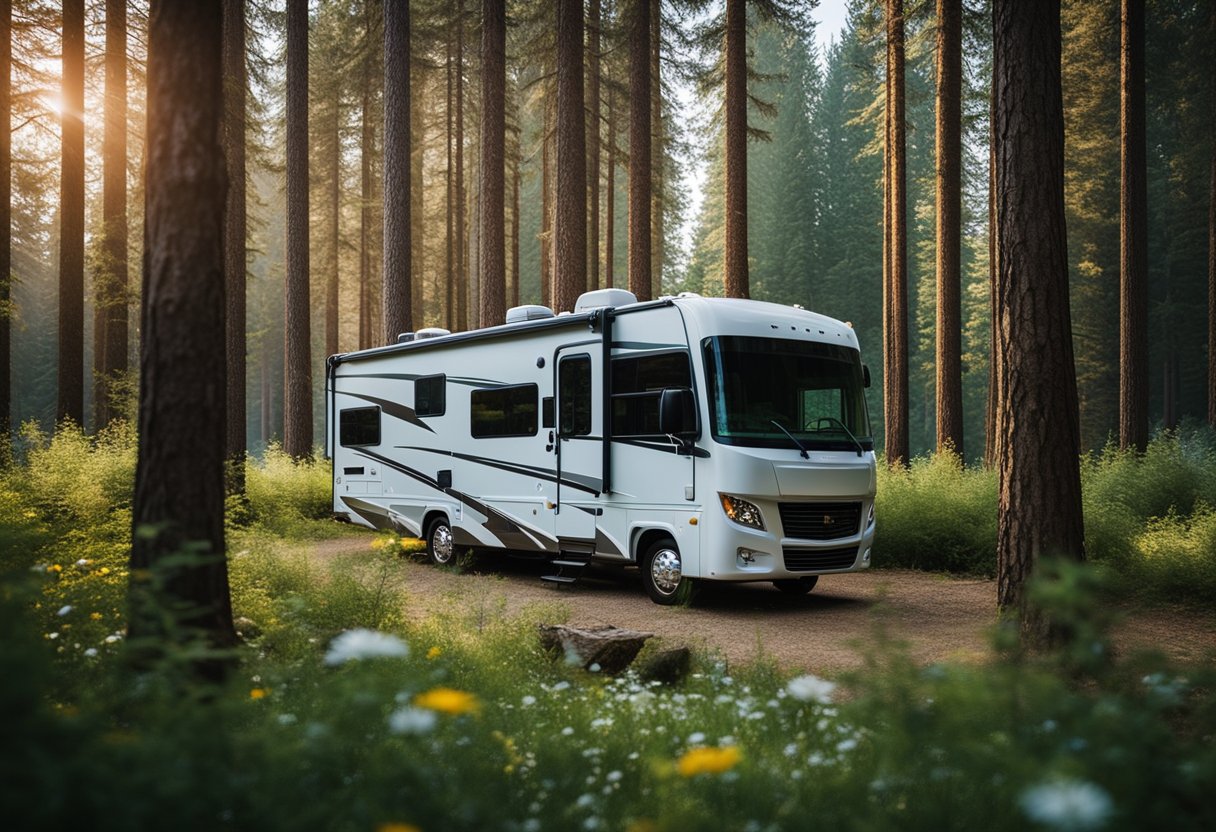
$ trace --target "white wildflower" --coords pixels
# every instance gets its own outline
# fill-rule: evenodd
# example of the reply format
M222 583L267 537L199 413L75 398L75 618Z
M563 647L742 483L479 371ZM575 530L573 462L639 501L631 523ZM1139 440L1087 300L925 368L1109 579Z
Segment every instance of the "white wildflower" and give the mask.
M83 655L90 658L94 657L98 655L98 649L90 647L84 651Z
M88 566L89 560L81 558L76 561L74 565L79 568L84 568Z
M388 719L389 730L396 734L424 734L433 730L438 720L438 714L432 710L414 707L410 706L398 709L391 713Z
M112 644L116 643L121 640L121 636L116 634L112 634L107 636L104 640L105 644Z
M597 673L601 671L601 665L598 663L593 663L587 667L588 671L593 673Z
M73 605L64 605L56 612L57 616L62 617L66 616L71 613L73 609Z
M842 740L836 745L836 750L841 753L847 752L857 747L858 743L857 739L853 737L849 737Z
M524 695L521 700L521 704L525 707L529 707L535 704L537 700L535 696L529 695Z
M614 770L607 773L605 777L606 781L610 783L615 783L621 780L624 774L619 770Z
M408 646L396 636L367 629L354 629L343 632L331 641L324 660L326 665L338 665L354 660L387 657L406 657L409 653Z
M595 798L592 794L584 793L576 800L576 805L580 808L586 808L590 806L595 802Z
M823 679L811 674L807 674L792 679L787 685L786 689L791 696L803 702L815 702L821 704L829 704L837 687L835 683Z
M570 736L574 734L574 730L573 727L568 726L563 728L561 732L562 736Z
M689 736L686 742L690 745L698 745L704 743L706 737L703 732L695 732Z
M1019 804L1025 815L1033 821L1063 832L1080 832L1101 828L1113 813L1113 803L1109 794L1099 786L1088 782L1072 780L1058 780L1039 784L1026 789L1019 798Z
M555 684L548 689L552 692L558 692L563 691L571 687L570 683L567 681L562 681Z

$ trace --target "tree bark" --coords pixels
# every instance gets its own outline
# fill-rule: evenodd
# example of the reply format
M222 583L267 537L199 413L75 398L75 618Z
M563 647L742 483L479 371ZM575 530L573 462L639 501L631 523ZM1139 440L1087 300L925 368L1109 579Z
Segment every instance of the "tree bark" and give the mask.
M12 163L10 130L0 130L0 465L10 460L10 438L12 388L11 361L11 307L12 242L11 175ZM0 0L0 98L0 124L11 125L12 106L11 101L12 9L11 0Z
M360 226L359 269L360 305L359 349L367 349L381 344L381 338L373 319L372 302L372 224L373 182L372 161L375 132L372 116L372 70L370 53L365 53L362 65L360 109ZM364 0L363 6L365 35L370 42L372 27L371 0Z
M1120 447L1144 451L1148 440L1148 306L1147 263L1147 174L1146 170L1144 0L1121 0L1120 136L1121 140L1120 240L1120 398L1119 417Z
M747 199L747 80L746 57L746 0L726 0L725 43L725 219L724 292L727 297L750 298L748 255Z
M245 0L223 0L223 8L224 138L227 184L225 207L224 256L226 311L226 450L228 491L234 494L243 494L245 489L244 465L247 448L246 425L246 157L246 101Z
M311 454L313 439L310 340L309 250L308 89L308 0L287 0L286 78L287 84L286 107L286 234L284 440L284 451L294 458L301 459Z
M547 96L544 104L541 175L542 205L540 252L539 256L541 305L548 306L552 305L553 287L552 251L553 245L553 201L552 148L554 131L553 126L553 108L549 102L549 96Z
M224 111L221 0L176 3L153 0L149 16L147 86L148 119L145 252L140 363L139 447L134 490L129 633L131 645L172 642L183 645L201 638L216 649L235 645L224 545L225 367L225 297L224 248L226 177L221 132ZM213 654L195 665L197 673L221 679L233 660Z
M506 21L504 0L483 0L482 63L482 110L480 174L480 225L479 244L480 282L480 326L490 326L504 323L506 307L505 188L505 113L506 79L505 52Z
M995 296L998 270L996 203L997 194L996 181L995 129L995 85L994 80L990 85L989 185L988 240L989 256L990 345L988 388L985 419L985 443L984 466L992 470L996 465L998 441L999 437L996 428L996 416L999 405L998 346Z
M886 459L890 466L907 466L909 458L908 326L907 285L906 154L904 28L903 0L887 0L887 83L889 87L890 130L887 148L889 179L888 188L890 200L888 320L884 374L884 416Z
M84 301L83 297L85 188L84 131L83 119L85 59L84 0L64 0L63 8L62 59L61 169L60 196L58 376L57 422L68 418L83 427L84 352L83 348Z
M465 210L466 198L464 175L464 24L464 0L457 0L455 71L455 219L456 238L455 277L457 291L457 329L464 330L469 329L467 255L467 234Z
M424 283L423 276L427 274L426 247L420 243L426 239L425 214L425 181L423 175L423 165L426 154L426 121L423 107L412 97L409 115L411 135L411 148L409 162L411 166L410 193L410 242L409 250L411 275L410 284L410 325L415 328L424 327ZM417 79L411 79L412 88L419 90L426 90L427 70L420 68Z
M383 337L387 343L394 343L398 334L412 330L411 265L411 159L410 20L408 0L384 0L384 192Z
M996 290L1000 404L998 411L998 602L1002 609L1020 611L1023 635L1029 643L1040 643L1050 635L1049 622L1027 606L1025 584L1040 558L1050 556L1080 559L1084 551L1079 466L1079 418L1071 333L1064 203L1064 130L1060 67L1061 48L1059 0L996 0L994 7L994 67L996 90L997 207L999 268Z
M608 96L607 138L608 142L607 167L605 181L605 207L604 284L605 288L614 288L615 218L616 137L615 94L609 89Z
M342 105L340 93L335 92L332 102L329 129L330 154L328 183L329 187L327 211L328 237L328 248L325 301L325 355L330 356L339 352L340 320L339 311L340 297L339 290L341 267L341 200L342 178Z
M587 207L584 94L583 85L584 60L583 43L584 26L582 0L557 0L557 131L556 142L557 168L554 260L556 278L555 311L572 311L579 296L586 289L586 235Z
M937 447L939 452L949 448L964 460L961 361L961 21L962 14L961 0L937 0L937 108L936 112L937 196L936 241L937 279L936 385Z
M1216 62L1210 68L1210 98L1211 106L1209 135L1211 143L1208 242L1208 422L1216 428ZM1209 42L1216 43L1216 4L1212 4L1209 31Z
M651 298L660 297L664 262L664 204L666 197L666 185L664 165L664 129L662 117L661 54L661 35L662 1L656 0L650 6L651 40L650 44L651 80L650 98L651 114L651 170L652 178L651 201Z
M512 216L511 247L511 275L512 275L509 307L520 306L520 164L518 143L516 148L512 163Z
M445 200L445 220L446 224L445 247L445 328L456 332L456 305L454 218L455 208L454 204L456 191L454 177L453 141L454 137L454 102L453 37L450 32L446 44L445 66L446 72L445 124L445 149L446 155L445 178L446 191Z
M649 5L660 0L635 0L631 9L630 64L629 187L628 214L628 288L640 301L649 300L652 276L651 227L651 200L652 178L651 165L650 52L649 42L650 34Z

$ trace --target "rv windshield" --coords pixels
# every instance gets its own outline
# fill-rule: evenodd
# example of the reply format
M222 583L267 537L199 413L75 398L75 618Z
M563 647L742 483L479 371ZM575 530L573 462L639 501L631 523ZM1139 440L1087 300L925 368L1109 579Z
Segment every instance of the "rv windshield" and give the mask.
M868 451L874 447L864 394L863 373L859 353L852 348L800 340L735 336L723 336L703 339L713 438L722 443L747 446L792 448L791 435L811 450L856 450L858 442ZM779 428L788 428L788 435Z

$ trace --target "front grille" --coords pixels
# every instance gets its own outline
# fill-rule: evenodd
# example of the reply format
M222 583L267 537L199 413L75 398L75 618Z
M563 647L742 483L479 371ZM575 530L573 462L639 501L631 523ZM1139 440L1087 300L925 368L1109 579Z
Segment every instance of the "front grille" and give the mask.
M858 547L853 546L842 548L820 550L801 547L784 547L783 552L785 567L788 571L814 571L844 569L851 567L856 560Z
M858 532L862 508L862 502L783 502L778 505L785 538L810 540L831 540L853 536Z

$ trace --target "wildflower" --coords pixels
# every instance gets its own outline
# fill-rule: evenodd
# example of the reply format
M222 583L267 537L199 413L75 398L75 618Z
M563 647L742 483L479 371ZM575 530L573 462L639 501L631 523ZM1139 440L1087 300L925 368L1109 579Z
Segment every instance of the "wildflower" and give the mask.
M436 646L431 646L426 655L426 660L434 660L438 658L442 653L441 647Z
M574 730L573 727L567 726L562 729L561 734L564 736L570 736L574 734Z
M476 713L480 711L480 704L476 697L471 693L444 687L439 687L418 695L414 700L415 706L452 715L460 715L468 713Z
M689 745L699 745L705 741L705 734L701 732L695 732L689 736L687 741Z
M84 651L83 655L90 658L98 656L98 649L90 647Z
M412 824L401 822L381 822L376 828L376 832L421 832L420 827Z
M250 699L255 700L259 700L264 698L269 694L269 689L258 687L250 690Z
M47 571L57 573L62 573L62 566L58 564L52 564Z
M108 575L111 571L109 567L103 567L98 570L98 574L103 576Z
M324 660L327 665L338 665L349 661L385 657L408 657L408 646L396 636L366 629L355 629L343 632L332 640Z
M685 753L677 762L677 770L682 777L693 777L700 774L719 774L729 771L737 765L741 758L741 754L738 748L734 746L718 748L694 748Z
M47 634L46 633L46 638L51 639L49 640L54 640L58 639L60 634L57 632L52 632Z
M1034 821L1062 832L1081 832L1102 827L1113 813L1113 804L1110 796L1103 788L1092 783L1074 780L1058 780L1038 784L1024 791L1019 799L1019 805L1027 817Z
M63 617L71 613L73 609L73 605L64 605L56 613L58 617Z
M521 700L521 704L525 707L529 707L535 704L536 700L536 697L531 695L524 695Z
M102 619L102 614L99 612L94 612L90 613L90 620L98 621Z
M837 685L832 682L820 678L811 674L806 674L790 680L786 688L790 695L803 702L815 702L821 704L828 704L832 701L832 697Z
M837 744L836 749L838 752L843 753L847 752L857 747L858 743L857 739L853 737L849 737L842 740Z
M389 717L388 722L390 731L396 734L424 734L430 732L436 725L438 717L434 710L428 710L417 707L406 707L395 710Z

